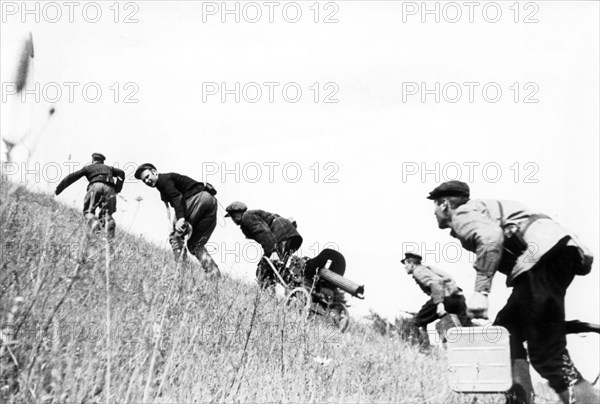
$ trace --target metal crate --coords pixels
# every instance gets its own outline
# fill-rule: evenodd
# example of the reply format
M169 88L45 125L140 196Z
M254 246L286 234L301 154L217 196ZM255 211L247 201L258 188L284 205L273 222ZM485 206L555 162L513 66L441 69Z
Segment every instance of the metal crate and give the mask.
M493 393L506 392L512 386L509 334L506 328L488 325L481 327L459 327L451 328L446 332L447 340L448 377L450 386L455 392L470 393Z

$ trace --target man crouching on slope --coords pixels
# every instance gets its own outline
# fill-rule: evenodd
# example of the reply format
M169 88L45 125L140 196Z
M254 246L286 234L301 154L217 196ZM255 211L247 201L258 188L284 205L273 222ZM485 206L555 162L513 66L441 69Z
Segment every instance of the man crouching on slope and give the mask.
M262 245L264 256L269 257L274 263L294 252L299 249L302 243L302 238L296 229L295 223L278 215L261 210L248 210L247 206L242 202L237 201L230 204L226 209L227 213L224 217L231 217L235 224L239 225L246 238L251 239ZM275 285L275 275L267 263L261 258L257 268L257 280L262 289L267 289Z
M155 188L160 192L161 199L165 204L170 219L169 203L175 211L175 217L169 238L176 262L181 258L186 259L184 242L188 235L187 248L192 255L196 256L205 272L216 276L220 275L219 268L207 251L205 246L216 227L218 203L215 197L216 191L211 185L196 181L189 177L175 173L159 174L154 164L146 163L139 166L136 170L134 176L150 187Z
M448 313L455 314L461 326L469 327L473 325L467 313L467 308L464 296L461 289L450 275L438 268L428 265L422 264L422 258L419 254L410 253L405 253L405 257L401 262L405 267L407 274L412 276L424 293L431 298L424 304L416 315L414 321L425 341L428 339L427 332L427 325L435 321L444 317Z

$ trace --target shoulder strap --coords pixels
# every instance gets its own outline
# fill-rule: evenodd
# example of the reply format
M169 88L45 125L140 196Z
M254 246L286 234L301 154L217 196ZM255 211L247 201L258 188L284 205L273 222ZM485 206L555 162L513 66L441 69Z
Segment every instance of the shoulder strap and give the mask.
M529 217L526 221L519 229L520 233L524 234L532 223L540 219L551 219L550 217L544 214L533 214L529 216ZM504 228L505 224L503 207L499 200L497 201L500 213L500 215L501 227Z
M499 200L495 201L497 202L500 214L500 224L503 229L505 223L504 218L504 214L503 207L500 201Z
M544 214L534 214L529 217L529 218L521 230L521 233L524 234L532 223L540 219L551 219L550 217Z

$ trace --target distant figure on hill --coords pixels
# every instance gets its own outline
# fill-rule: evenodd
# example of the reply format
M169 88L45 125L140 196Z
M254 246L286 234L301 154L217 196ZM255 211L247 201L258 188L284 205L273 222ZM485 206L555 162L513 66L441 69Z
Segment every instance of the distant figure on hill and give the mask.
M176 173L159 173L153 164L145 163L136 168L134 177L150 187L155 188L160 192L161 199L166 205L168 218L171 218L169 206L173 207L175 214L169 239L176 261L188 259L185 249L185 240L187 236L187 250L197 258L205 272L218 277L221 274L217 265L206 249L206 244L216 227L218 203L215 197L217 191L209 184L196 181L189 177Z
M96 231L100 226L100 221L106 221L107 231L110 238L113 238L115 234L115 222L112 215L116 210L117 203L116 198L117 194L121 192L125 178L125 174L123 170L110 166L104 164L105 156L100 153L92 153L92 163L83 167L83 168L66 176L58 185L54 193L58 195L69 186L84 176L86 177L89 182L84 200L84 206L83 211L89 228ZM100 208L99 216L96 216L96 210Z
M284 218L278 215L261 210L248 210L247 206L242 202L237 201L230 204L226 209L227 213L224 217L231 217L235 224L239 225L244 235L249 239L251 239L261 244L264 256L270 257L271 261L278 262L283 257L287 256L300 248L303 240L296 228L295 222ZM259 285L263 288L269 288L275 284L275 275L267 263L262 258L258 265L256 274Z
M405 253L405 258L400 261L405 267L407 274L411 275L422 291L431 298L424 304L416 315L414 321L425 341L427 341L427 325L445 316L449 313L454 314L457 316L461 326L472 326L472 323L467 313L466 301L461 289L450 275L438 268L428 265L422 264L422 256L412 253Z

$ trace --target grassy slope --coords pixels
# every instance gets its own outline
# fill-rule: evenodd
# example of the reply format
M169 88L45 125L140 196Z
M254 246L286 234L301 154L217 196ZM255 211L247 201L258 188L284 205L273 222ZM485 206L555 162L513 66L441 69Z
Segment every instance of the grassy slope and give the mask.
M0 210L2 245L2 269L0 279L0 305L3 325L15 325L4 329L1 362L2 382L0 398L3 402L106 402L107 363L110 359L110 402L162 402L166 403L219 402L284 402L471 403L474 397L450 393L446 386L443 353L422 354L416 347L399 340L382 337L367 327L355 324L348 334L339 335L318 319L305 322L281 308L280 302L259 292L257 288L226 276L218 281L207 279L194 267L177 270L169 251L160 250L143 239L119 231L109 262L110 299L107 303L105 245L101 236L86 237L80 212L55 202L52 197L19 189L7 193L4 182ZM479 396L480 403L504 403L503 395ZM107 305L110 318L110 342L107 337Z

